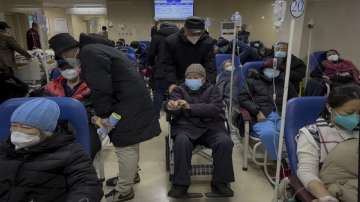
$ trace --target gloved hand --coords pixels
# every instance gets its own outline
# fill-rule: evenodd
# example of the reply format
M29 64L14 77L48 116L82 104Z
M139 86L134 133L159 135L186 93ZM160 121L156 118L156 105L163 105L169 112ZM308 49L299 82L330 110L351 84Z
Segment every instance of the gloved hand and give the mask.
M330 196L326 196L319 198L319 202L339 202L338 199L334 198L336 197Z

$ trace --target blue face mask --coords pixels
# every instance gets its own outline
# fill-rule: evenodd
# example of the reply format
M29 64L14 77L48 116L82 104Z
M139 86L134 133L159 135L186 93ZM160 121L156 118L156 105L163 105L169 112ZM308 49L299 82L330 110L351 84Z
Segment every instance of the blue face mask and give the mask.
M349 131L353 131L357 126L359 123L359 114L353 114L351 115L336 115L335 119L335 123L342 127L343 128Z
M278 77L280 75L280 71L279 70L275 70L272 68L265 68L263 71L263 72L265 76L266 77L270 79L272 79Z
M200 79L186 79L185 81L185 85L190 89L194 91L199 90L203 84L202 80Z
M285 58L287 56L287 52L283 51L275 51L274 56L277 58Z

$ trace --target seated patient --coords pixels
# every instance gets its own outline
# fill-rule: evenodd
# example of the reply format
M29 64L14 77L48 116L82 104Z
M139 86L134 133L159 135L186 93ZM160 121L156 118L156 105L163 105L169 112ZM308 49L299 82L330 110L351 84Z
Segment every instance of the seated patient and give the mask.
M326 52L327 59L322 62L323 74L325 77L333 82L340 84L349 83L353 82L359 84L360 84L360 75L358 70L353 63L347 60L340 58L340 54L335 50L330 50Z
M280 69L281 71L285 71L286 67L287 58L290 56L287 55L288 49L288 43L284 42L277 42L274 46L274 58L270 58L265 61L264 66L265 67L270 67L277 66L277 69ZM304 62L300 59L294 55L291 55L290 76L290 81L293 85L297 93L301 92L300 91L300 84L303 79L304 79L306 71L306 66Z
M53 101L43 98L36 98L23 104L14 111L11 117L11 137L5 142L1 143L0 148L0 201L23 202L27 201L42 202L77 202L82 201L95 202L99 202L103 196L102 186L97 177L90 159L79 144L75 143L75 137L71 134L59 134L54 132L60 115L60 110L58 105Z
M277 155L276 156L277 146L273 143L278 143L278 138L280 130L280 118L279 113L281 113L284 90L284 73L279 70L274 69L270 67L265 67L259 72L252 73L240 89L239 98L239 104L249 112L253 119L253 126L252 128L256 135L258 135L265 147L271 159L276 161ZM288 99L298 96L292 83L289 83Z
M360 87L353 84L334 88L330 93L328 98L327 109L330 115L325 119L318 119L316 123L300 129L297 141L297 146L298 166L297 175L307 190L320 201L329 202L336 202L340 201L351 202L357 202L358 163L353 163L358 161L358 145L359 131L357 127L359 123L360 99Z
M190 175L192 151L195 146L199 144L211 148L213 152L214 168L213 176L211 184L212 190L215 193L225 197L229 197L233 196L233 192L230 187L229 183L234 181L234 176L232 158L233 143L224 124L225 118L222 101L218 89L212 85L206 82L206 72L202 65L198 64L192 64L187 69L185 75L186 78L185 83L176 88L170 95L170 99L166 106L166 110L173 115L173 121L171 125L172 129L172 133L174 140L174 152L175 168L172 188L168 194L171 197L179 198L186 197L188 188L190 184Z
M216 83L216 87L220 90L220 94L223 100L228 104L229 104L230 96L230 90L231 72L233 68L234 68L232 64L231 60L225 60L222 65L222 72L217 76ZM233 102L234 106L239 104L238 103L238 93L239 77L239 73L235 70L233 74Z

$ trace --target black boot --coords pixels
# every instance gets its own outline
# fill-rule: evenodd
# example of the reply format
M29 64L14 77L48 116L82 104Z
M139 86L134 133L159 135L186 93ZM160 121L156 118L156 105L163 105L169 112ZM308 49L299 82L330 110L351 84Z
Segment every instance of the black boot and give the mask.
M106 200L110 202L110 201L113 202L122 202L132 200L135 196L134 191L132 188L129 193L124 195L121 194L116 190L115 189L109 192L109 193L105 195Z
M230 186L230 184L224 183L214 183L212 182L211 184L212 192L219 195L223 197L233 197L234 195L234 193Z
M187 193L188 187L189 186L173 185L171 189L168 193L168 196L174 198L184 198L188 196L188 191Z
M106 186L115 186L117 185L118 177L114 177L112 178L108 178L110 179L106 180ZM141 179L139 173L137 173L134 179L134 184L140 183Z

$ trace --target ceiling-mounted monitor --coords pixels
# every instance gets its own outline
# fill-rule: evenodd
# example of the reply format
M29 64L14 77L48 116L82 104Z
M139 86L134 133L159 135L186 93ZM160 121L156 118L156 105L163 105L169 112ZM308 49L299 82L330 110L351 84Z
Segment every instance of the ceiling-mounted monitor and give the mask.
M154 4L155 18L159 20L182 20L186 19L186 18L194 15L194 0L154 0Z

